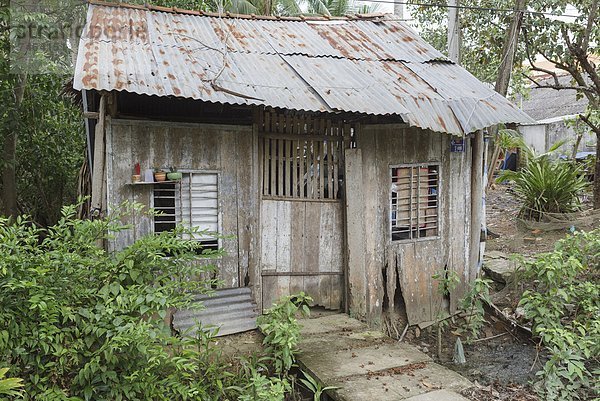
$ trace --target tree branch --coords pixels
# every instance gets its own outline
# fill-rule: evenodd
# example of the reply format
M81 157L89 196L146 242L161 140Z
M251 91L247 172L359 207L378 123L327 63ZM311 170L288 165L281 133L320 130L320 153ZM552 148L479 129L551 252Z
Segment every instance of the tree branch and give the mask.
M592 122L589 115L579 114L579 118L587 124L597 135L600 139L600 126L597 125Z
M588 49L590 36L595 23L597 23L596 21L598 10L598 1L593 1L588 17L587 25L581 40L580 40L579 44L583 52L587 53Z
M526 73L521 74L535 84L536 88L544 89L544 88L548 89L563 90L576 90L578 91L589 92L593 94L596 92L594 90L588 87L576 86L566 86L559 83L555 85L545 85L541 84L534 79L527 75ZM552 72L547 70L541 69L537 69L535 70L547 72L554 74L556 74Z
M537 66L531 54L530 48L533 47L537 54L541 54L545 59L556 66L558 64L554 60L550 60L540 49L534 47L528 37L526 28L524 27L522 28L525 45L525 49L528 60L530 64L531 70L542 72L547 74L551 76L554 80L556 87L561 86L558 77L557 72ZM531 80L537 85L539 84L527 75L526 77Z

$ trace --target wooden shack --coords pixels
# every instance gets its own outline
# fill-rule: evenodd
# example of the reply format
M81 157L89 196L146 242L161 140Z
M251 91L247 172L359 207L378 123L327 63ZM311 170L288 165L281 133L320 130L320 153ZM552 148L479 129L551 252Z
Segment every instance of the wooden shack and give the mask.
M468 283L478 275L482 201L483 129L498 123L531 121L525 114L425 42L404 23L384 15L369 15L338 19L318 18L282 18L215 14L149 6L91 2L79 48L73 87L83 92L94 181L93 206L98 213L109 213L124 201L135 201L164 212L162 217L131 216L132 229L119 235L110 247L123 248L141 236L172 228L176 223L195 226L219 233L194 238L208 247L222 247L228 253L217 261L223 288L248 287L259 308L267 308L280 296L306 291L322 308L345 311L376 326L386 311L397 311L413 324L434 319L441 309L454 310ZM174 167L183 174L181 181L132 183L136 163L141 169ZM462 281L445 299L440 295L434 273L455 272Z

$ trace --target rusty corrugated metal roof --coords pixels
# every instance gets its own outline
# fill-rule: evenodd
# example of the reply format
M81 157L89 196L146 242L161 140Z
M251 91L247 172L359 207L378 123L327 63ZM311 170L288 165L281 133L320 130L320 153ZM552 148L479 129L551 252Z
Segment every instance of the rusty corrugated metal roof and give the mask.
M321 18L306 21L296 18L288 20L207 16L191 12L170 12L122 4L91 3L89 7L86 24L80 43L74 82L75 89L115 90L150 95L183 97L211 102L244 105L261 105L293 110L317 112L352 112L373 115L400 115L408 124L426 129L460 135L501 122L530 122L529 117L425 42L404 23L386 18L328 20Z

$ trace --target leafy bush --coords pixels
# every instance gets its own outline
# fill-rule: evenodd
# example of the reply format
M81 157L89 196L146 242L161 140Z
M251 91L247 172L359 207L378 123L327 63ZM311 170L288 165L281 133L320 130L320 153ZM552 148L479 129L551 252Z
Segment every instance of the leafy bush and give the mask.
M523 169L517 172L507 171L500 175L501 179L512 179L515 183L515 192L523 203L520 213L521 217L529 219L540 219L544 213L569 213L579 210L581 205L579 195L588 185L580 167L568 161L558 160L552 160L547 157L540 157L529 161Z
M262 315L258 319L258 326L265 336L263 343L266 347L267 352L273 357L275 368L275 372L280 376L286 376L295 361L295 355L300 333L300 327L296 317L298 313L308 316L309 312L308 303L313 300L302 292L298 294L282 298Z
M9 369L7 368L0 368L0 395L8 395L13 397L17 397L21 395L19 389L23 386L22 379L16 378L5 378L6 374Z
M291 391L291 387L288 381L284 378L272 377L270 378L262 374L255 371L251 377L249 383L243 388L237 401L283 401L287 392Z
M485 314L484 303L491 303L489 293L492 282L491 279L477 278L472 284L469 290L461 301L460 307L466 314L464 324L460 325L456 332L466 335L466 342L468 343L478 338L481 331L485 324Z
M533 261L525 262L524 278L536 284L534 289L525 291L520 302L525 311L525 316L531 320L534 335L538 336L550 354L550 358L538 374L540 381L535 385L543 399L550 400L592 399L598 395L598 383L593 381L600 373L598 362L600 355L600 283L598 279L600 271L600 229L588 233L578 232L558 242L554 251L538 255Z
M293 363L300 329L295 317L298 312L307 312L306 304L310 299L303 294L285 298L260 319L268 356L228 361L223 358L212 334L199 328L197 338L174 338L163 318L169 308L189 307L192 294L209 292L216 282L212 280L194 281L189 279L213 269L204 258L220 255L201 253L197 242L181 240L184 228L142 238L123 250L109 254L95 244L115 231L127 229L118 223L120 216L105 220L88 221L75 219L76 206L64 207L59 223L46 229L38 228L22 217L11 222L0 217L0 362L12 366L12 372L23 379L24 399L45 401L118 400L233 400L282 401L292 388L288 372ZM0 378L0 392L16 391L19 380ZM140 205L130 205L127 212L140 212Z
M197 243L179 239L184 228L142 238L122 251L108 253L95 245L97 240L105 238L108 232L125 229L117 223L118 215L110 220L82 221L74 218L76 206L64 207L60 221L47 229L37 228L21 217L12 224L0 217L0 361L13 367L13 374L24 379L25 399L48 400L116 400L127 399L152 400L220 399L224 391L203 378L214 378L208 370L210 364L196 344L173 338L163 319L168 308L187 306L193 292L208 292L213 282L187 280L211 268L198 262Z

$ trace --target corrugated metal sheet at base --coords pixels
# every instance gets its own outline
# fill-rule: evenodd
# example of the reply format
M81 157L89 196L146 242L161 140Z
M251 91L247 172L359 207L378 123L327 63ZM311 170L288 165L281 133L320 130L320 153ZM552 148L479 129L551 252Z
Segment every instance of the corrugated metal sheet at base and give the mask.
M461 135L502 122L528 123L533 121L508 101L484 85L461 67L443 59L443 55L427 44L405 25L396 21L334 21L327 23L220 18L148 11L135 8L90 5L88 20L81 39L74 81L75 89L115 90L150 95L183 97L211 102L241 105L258 105L309 112L350 112L373 115L398 115L410 125L439 132Z
M215 326L219 328L216 336L222 336L252 330L257 328L256 320L258 315L256 307L252 300L251 291L249 287L242 287L240 288L234 288L217 290L213 296L203 295L195 297L195 301L202 303L205 309L196 309L180 310L175 313L173 320L173 325L175 329L179 331L181 335L192 337L196 334L199 322L204 330L214 330Z

